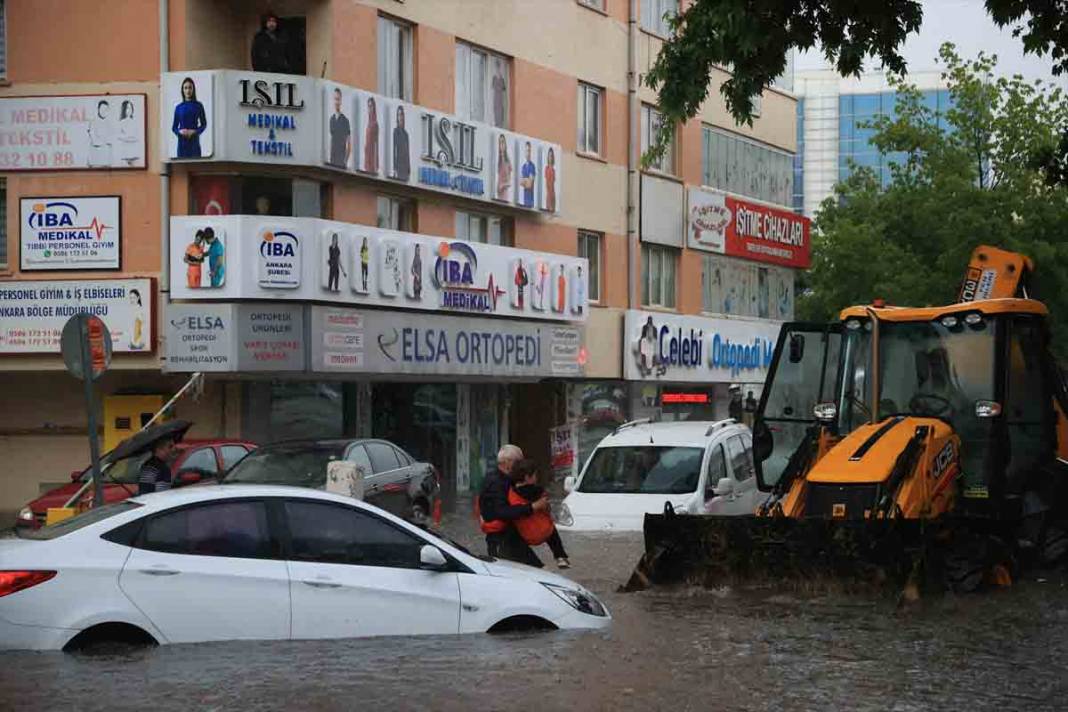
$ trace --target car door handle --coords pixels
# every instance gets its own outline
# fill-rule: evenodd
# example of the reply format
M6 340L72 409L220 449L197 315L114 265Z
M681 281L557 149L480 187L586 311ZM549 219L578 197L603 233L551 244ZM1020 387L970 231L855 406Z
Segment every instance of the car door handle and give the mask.
M303 580L304 584L314 588L326 589L331 588L337 588L341 587L341 584L327 581L317 580Z
M154 568L150 569L141 569L140 572L147 575L158 576L170 576L179 574L180 572L176 570L163 568Z

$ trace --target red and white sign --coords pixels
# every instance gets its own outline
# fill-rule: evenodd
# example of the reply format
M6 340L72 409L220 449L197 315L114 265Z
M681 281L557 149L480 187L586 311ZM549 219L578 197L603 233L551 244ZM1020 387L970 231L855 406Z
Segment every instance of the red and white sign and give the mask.
M811 244L809 219L790 211L736 198L721 192L690 188L689 195L688 243L691 248L757 261L804 269L809 267Z

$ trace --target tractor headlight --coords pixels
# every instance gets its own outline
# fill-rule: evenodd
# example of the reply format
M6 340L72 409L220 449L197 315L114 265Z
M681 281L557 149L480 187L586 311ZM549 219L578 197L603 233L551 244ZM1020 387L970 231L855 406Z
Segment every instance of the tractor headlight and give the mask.
M28 507L24 507L17 513L17 519L21 521L28 522L33 522L34 518L33 511Z
M550 583L541 582L546 588L559 598L575 609L586 614L601 617L607 616L607 610L596 597L587 592Z

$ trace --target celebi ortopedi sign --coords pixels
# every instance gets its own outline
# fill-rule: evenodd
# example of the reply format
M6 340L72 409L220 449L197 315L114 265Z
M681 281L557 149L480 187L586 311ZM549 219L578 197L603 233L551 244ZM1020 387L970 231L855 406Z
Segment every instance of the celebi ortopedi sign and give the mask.
M748 383L763 382L767 374L781 327L780 322L752 319L695 317L629 310L625 317L625 338L627 351L624 361L624 375L627 380L673 382L717 382Z
M80 312L100 317L110 332L114 353L152 351L152 306L154 298L151 279L115 279L111 280L43 281L12 281L0 283L0 353L59 353L62 329L68 318Z

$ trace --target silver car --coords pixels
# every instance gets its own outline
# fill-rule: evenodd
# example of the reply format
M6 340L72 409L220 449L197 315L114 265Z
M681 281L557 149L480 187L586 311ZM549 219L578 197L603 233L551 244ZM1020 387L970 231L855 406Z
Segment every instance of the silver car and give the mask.
M224 477L223 484L273 484L325 489L328 463L340 460L353 462L364 474L364 497L366 501L420 525L427 523L440 489L438 474L431 464L417 461L397 445L382 439L291 440L261 447L235 465Z

